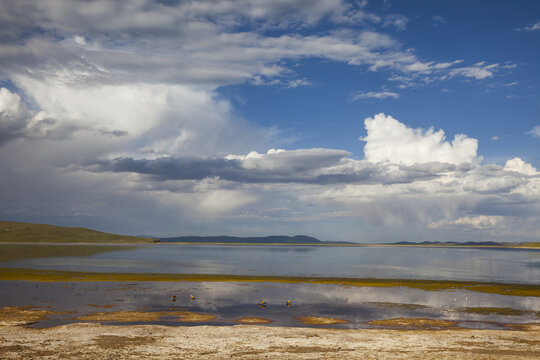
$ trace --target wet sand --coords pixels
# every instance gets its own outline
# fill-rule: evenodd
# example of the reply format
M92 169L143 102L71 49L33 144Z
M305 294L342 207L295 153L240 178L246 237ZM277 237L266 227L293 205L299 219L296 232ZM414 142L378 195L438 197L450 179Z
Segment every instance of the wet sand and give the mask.
M36 329L23 326L0 326L0 359L41 358L92 359L118 358L127 359L192 359L196 358L211 359L233 358L238 359L341 359L348 358L381 359L540 359L540 324L529 325L517 330L481 330L461 329L439 330L398 330L378 329L344 330L316 328L290 328L248 325L172 327L149 325L106 326L92 323L78 323L43 329Z

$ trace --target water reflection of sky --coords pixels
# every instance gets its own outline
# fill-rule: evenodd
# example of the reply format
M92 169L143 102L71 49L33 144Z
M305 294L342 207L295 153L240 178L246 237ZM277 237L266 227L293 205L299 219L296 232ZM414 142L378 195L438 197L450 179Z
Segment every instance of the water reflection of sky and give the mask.
M506 323L534 322L538 320L534 312L540 311L540 298L505 296L465 291L425 291L417 289L400 288L347 287L342 285L320 284L304 284L191 282L141 283L98 282L90 283L39 283L20 281L0 281L0 306L19 306L24 305L47 306L54 311L72 311L76 313L55 315L35 326L49 326L76 321L74 317L95 312L129 310L160 311L174 309L184 309L218 315L214 325L229 325L242 316L264 317L274 321L271 325L286 326L303 326L296 318L300 316L319 316L340 318L351 321L351 324L334 326L344 328L356 328L369 327L366 321L402 317L415 317L454 320L466 327L486 327L497 328ZM463 313L460 309L477 306L486 307L513 308L532 312L520 316L484 315ZM96 308L88 305L115 305L111 308ZM268 305L263 309L257 305L262 298ZM399 304L415 304L416 308L410 309ZM169 325L187 325L186 323L164 322ZM284 304L287 299L293 300L290 308ZM176 302L169 301L172 294L177 296ZM189 299L192 294L197 298L194 302Z
M281 246L248 246L157 244L155 245L139 245L130 250L104 252L84 257L39 258L20 260L2 263L2 266L83 271L211 274L352 277L433 279L487 281L495 281L540 284L540 251L532 250L424 247L383 247L377 246L359 247Z

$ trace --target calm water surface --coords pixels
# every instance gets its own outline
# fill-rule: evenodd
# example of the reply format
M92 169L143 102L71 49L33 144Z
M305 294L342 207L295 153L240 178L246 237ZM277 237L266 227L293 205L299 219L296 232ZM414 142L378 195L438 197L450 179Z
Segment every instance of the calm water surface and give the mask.
M464 290L428 291L403 287L380 288L372 287L350 287L336 284L211 282L59 282L0 281L0 307L28 305L41 307L60 312L32 326L44 327L80 321L75 317L96 312L141 310L148 311L186 310L213 314L218 318L208 325L232 325L243 316L263 317L272 321L271 326L305 326L297 318L303 316L333 317L346 320L351 323L331 326L337 328L370 328L369 320L409 317L453 320L463 327L490 328L504 328L505 324L537 322L540 317L540 298L477 293ZM54 245L0 245L0 266L10 267L98 272L170 273L256 275L400 278L493 281L520 283L540 284L540 251L530 250L459 248L383 247L375 246L363 247L190 245L174 244L147 244L130 246ZM467 313L465 308L492 307L517 309L523 311L520 315L484 314ZM172 326L193 324L169 319L152 322ZM263 299L268 303L263 309L257 304ZM284 305L287 299L293 300L291 308ZM170 301L172 295L178 296L175 302ZM197 298L194 302L189 299L192 294Z
M30 249L39 246L52 248L44 258L39 254L32 258L0 259L0 266L93 272L117 272L249 275L349 277L364 278L392 278L487 281L540 284L540 250L480 248L406 247L386 247L378 246L356 247L331 246L225 245L147 244L120 248L100 246L99 250L82 255L78 253L54 255L54 245L18 245Z
M272 321L271 326L306 326L297 319L302 316L319 316L343 319L351 322L347 324L327 326L337 328L370 328L369 320L375 320L406 317L440 319L456 321L460 327L505 329L505 324L538 322L540 314L540 298L496 295L466 291L427 291L398 287L392 288L352 287L330 284L306 284L220 282L141 282L137 283L115 282L56 282L50 283L19 281L0 281L0 307L28 305L63 313L50 315L48 319L32 325L34 327L46 327L81 321L75 317L98 312L135 311L158 311L185 310L215 315L217 320L206 323L187 323L172 319L150 322L156 324L173 326L210 325L234 325L236 320L244 316L261 317ZM515 316L492 314L472 314L462 311L471 307L487 307L510 308L522 310L522 314ZM262 298L268 303L263 309L258 304ZM284 305L287 299L293 300L291 308ZM178 296L174 303L169 299L172 295ZM196 296L194 301L190 301L190 295ZM104 324L116 324L111 321Z

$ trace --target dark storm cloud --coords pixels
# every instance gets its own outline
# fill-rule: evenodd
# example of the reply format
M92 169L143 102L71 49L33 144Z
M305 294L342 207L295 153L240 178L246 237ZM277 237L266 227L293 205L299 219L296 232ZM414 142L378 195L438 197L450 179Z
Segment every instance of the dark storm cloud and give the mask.
M12 93L7 89L2 87L0 90L0 146L18 137L23 136L26 126L30 120L31 114L27 109L25 105L21 100L19 95Z
M147 159L137 160L129 157L117 158L113 160L99 160L89 165L87 169L96 172L127 172L148 175L155 181L182 180L200 180L208 178L215 178L242 183L300 183L326 185L330 184L379 183L385 184L408 183L423 179L431 179L437 177L442 173L454 169L455 165L438 163L420 164L411 166L397 165L390 168L386 165L369 163L348 158L349 153L345 151L326 149L300 150L286 151L270 154L260 154L256 157L230 158L176 157L164 157L151 160Z

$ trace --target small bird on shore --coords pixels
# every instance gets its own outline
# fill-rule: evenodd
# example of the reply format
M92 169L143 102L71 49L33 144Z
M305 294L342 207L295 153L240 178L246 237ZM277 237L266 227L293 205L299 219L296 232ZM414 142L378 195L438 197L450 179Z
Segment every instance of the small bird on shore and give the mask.
M286 306L289 307L292 305L292 304L291 300L287 300L286 302Z
M262 300L258 303L261 305L266 305L266 301Z
M195 297L192 295L190 295L190 300L193 301L195 300Z
M171 301L174 302L176 301L176 296L172 295L174 296L171 296Z

